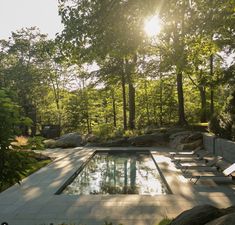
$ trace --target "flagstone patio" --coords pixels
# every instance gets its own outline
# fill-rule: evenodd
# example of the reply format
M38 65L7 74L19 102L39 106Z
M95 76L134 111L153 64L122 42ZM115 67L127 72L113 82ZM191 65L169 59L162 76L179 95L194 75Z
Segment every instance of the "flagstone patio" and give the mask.
M10 225L45 225L66 223L70 224L99 225L103 225L105 220L114 224L122 223L124 225L156 225L158 221L166 217L173 218L183 211L199 204L212 204L218 207L227 207L235 203L234 186L228 186L206 185L200 184L194 185L182 176L181 171L175 168L167 154L171 149L160 147L152 148L81 148L48 150L43 152L56 159L51 163L22 181L21 185L15 185L0 194L0 224L5 221ZM105 150L117 149L122 150L139 149L151 151L173 193L168 195L156 196L122 195L109 195L104 196L100 195L83 196L61 195L54 194L74 172L97 150Z

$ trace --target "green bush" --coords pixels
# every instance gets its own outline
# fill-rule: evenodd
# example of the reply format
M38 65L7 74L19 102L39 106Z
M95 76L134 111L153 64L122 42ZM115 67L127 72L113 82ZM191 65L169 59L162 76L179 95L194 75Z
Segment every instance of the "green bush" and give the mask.
M211 119L208 126L209 127L209 131L213 132L216 135L223 138L230 139L232 138L232 132L231 134L232 125L232 121L230 117L227 113L222 113L219 115L214 115Z
M3 157L4 155L4 163L3 165L4 167L0 173L1 178L0 183L0 189L1 191L4 186L10 186L16 183L20 183L21 178L26 176L27 172L30 168L30 164L32 164L36 162L36 160L32 158L26 157L25 156L24 152L17 151L11 150L9 149L2 154Z
M234 90L227 100L227 103L221 113L212 117L209 123L209 130L218 136L224 138L232 140L235 140L235 90Z
M28 143L27 147L30 149L35 150L44 150L45 148L45 146L43 142L46 139L40 136L34 136L36 137L31 137L28 139Z
M13 102L10 98L6 90L0 89L0 189L6 183L12 184L20 181L21 175L25 173L28 168L27 164L24 163L24 158L22 153L14 151L10 148L10 144L14 138L17 128L20 123L19 109L18 105Z
M171 221L170 219L166 218L164 219L159 223L156 225L169 225Z
M109 124L101 124L97 127L98 128L94 130L94 134L98 137L99 137L100 140L104 140L104 141L111 137L113 132L113 126Z

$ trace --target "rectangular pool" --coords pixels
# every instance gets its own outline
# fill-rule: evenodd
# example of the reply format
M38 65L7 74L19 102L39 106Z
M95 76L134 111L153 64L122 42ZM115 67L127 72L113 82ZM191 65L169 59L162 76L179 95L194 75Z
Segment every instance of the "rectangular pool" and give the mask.
M64 185L58 192L57 194L79 195L95 195L99 194L103 195L118 194L127 194L150 195L162 195L169 194L170 192L163 176L149 151L124 151L97 151Z

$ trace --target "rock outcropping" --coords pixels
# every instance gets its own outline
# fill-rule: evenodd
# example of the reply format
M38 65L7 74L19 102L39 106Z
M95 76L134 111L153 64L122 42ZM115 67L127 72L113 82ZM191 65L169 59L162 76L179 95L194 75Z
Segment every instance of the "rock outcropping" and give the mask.
M186 131L182 131L184 132L178 132L171 135L170 135L169 139L169 143L170 147L178 149L179 151L188 150L193 150L197 148L202 146L203 142L203 140L202 133L198 132Z
M217 208L211 205L200 205L188 210L187 210L182 213L174 219L172 221L169 225L234 225L235 223L235 207L233 206L228 208L222 209Z
M47 148L62 148L77 147L82 146L82 136L80 134L76 133L69 133L62 136L58 139L54 140L53 139L45 140L44 143Z

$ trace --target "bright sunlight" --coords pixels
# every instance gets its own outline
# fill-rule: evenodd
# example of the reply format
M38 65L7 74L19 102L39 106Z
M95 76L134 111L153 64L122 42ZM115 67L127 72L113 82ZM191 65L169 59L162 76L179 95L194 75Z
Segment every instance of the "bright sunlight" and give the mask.
M156 36L160 33L161 27L161 21L158 16L153 16L146 20L144 25L144 29L147 35L151 37Z

